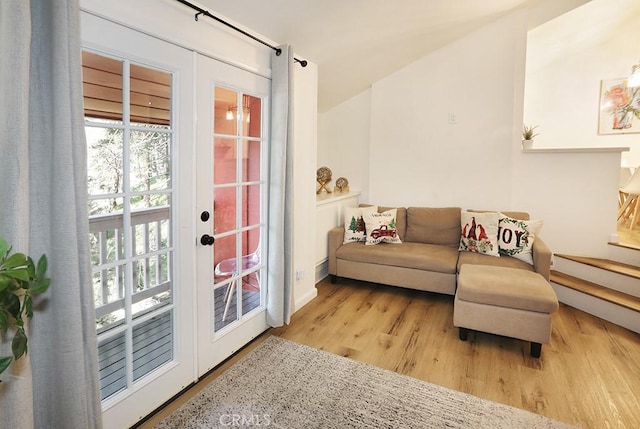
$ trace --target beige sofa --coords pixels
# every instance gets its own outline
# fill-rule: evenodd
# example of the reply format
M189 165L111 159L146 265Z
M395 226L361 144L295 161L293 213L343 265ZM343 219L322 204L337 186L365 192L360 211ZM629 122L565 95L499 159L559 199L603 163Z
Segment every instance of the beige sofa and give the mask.
M542 343L549 344L551 337L552 313L558 310L559 305L555 292L547 280L538 273L511 268L482 265L465 264L461 267L454 304L453 325L459 328L459 338L466 342L468 329L521 339L531 343L531 356L540 358Z
M409 207L397 209L397 228L402 244L392 244L382 243L368 247L362 242L343 244L344 234L344 227L336 227L329 232L329 249L328 271L333 283L339 277L354 279L446 294L455 295L458 274L462 265L469 264L499 266L538 272L548 281L550 273L551 251L538 236L533 243L533 265L508 256L495 257L472 252L458 251L461 232L461 209L457 207L441 208L419 207ZM516 219L529 220L529 215L524 212L502 212ZM386 211L391 207L379 207L378 212Z
M343 244L344 228L339 226L329 232L329 273L333 282L342 277L446 294L455 295L453 325L459 328L459 338L465 341L469 329L512 337L531 342L531 356L540 357L542 343L549 343L551 336L551 314L558 309L557 298L549 283L551 252L540 238L536 236L532 249L533 265L509 256L494 256L458 250L461 234L461 208L448 208L410 207L397 209L397 229L402 243L369 245L359 242ZM529 214L522 212L502 212L508 216L520 220L529 220ZM379 212L387 211L389 207L378 207Z

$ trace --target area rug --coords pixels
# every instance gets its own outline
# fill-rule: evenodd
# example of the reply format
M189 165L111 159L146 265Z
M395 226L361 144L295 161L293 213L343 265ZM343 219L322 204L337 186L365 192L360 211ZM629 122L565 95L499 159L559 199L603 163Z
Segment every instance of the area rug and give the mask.
M272 336L228 369L184 405L156 425L156 429L171 428L248 428L263 427L289 429L332 428L525 428L570 428L571 426L539 415L445 388L306 346Z

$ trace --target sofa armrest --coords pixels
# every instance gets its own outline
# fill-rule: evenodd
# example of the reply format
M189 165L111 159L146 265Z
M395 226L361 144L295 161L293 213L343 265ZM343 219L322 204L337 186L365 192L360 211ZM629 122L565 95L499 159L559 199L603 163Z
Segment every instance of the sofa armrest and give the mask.
M337 265L336 250L343 244L344 238L344 226L340 226L332 229L328 232L328 273L331 275L337 275Z
M534 241L532 249L532 253L534 264L534 271L542 275L548 282L550 278L550 275L552 252L542 240L537 236Z

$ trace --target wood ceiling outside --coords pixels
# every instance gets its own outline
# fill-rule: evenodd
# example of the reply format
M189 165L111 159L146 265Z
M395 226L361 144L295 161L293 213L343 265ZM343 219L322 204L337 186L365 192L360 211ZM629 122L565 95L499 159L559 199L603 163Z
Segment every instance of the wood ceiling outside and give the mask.
M122 121L123 117L123 62L88 52L83 52L83 87L85 116L89 117ZM168 73L133 64L130 65L130 122L160 125L170 125L171 111L171 75Z

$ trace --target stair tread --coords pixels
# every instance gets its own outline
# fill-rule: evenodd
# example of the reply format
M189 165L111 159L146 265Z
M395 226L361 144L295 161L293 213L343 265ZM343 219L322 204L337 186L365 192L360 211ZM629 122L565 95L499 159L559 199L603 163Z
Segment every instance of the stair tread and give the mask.
M632 244L632 243L612 242L608 242L609 245L613 246L620 247L633 250L640 250L640 245Z
M640 298L594 283L560 272L551 270L550 280L555 283L604 300L627 308L635 311L640 312Z
M640 267L607 259L596 258L562 254L556 254L554 256L581 263L591 266L634 278L640 279Z

